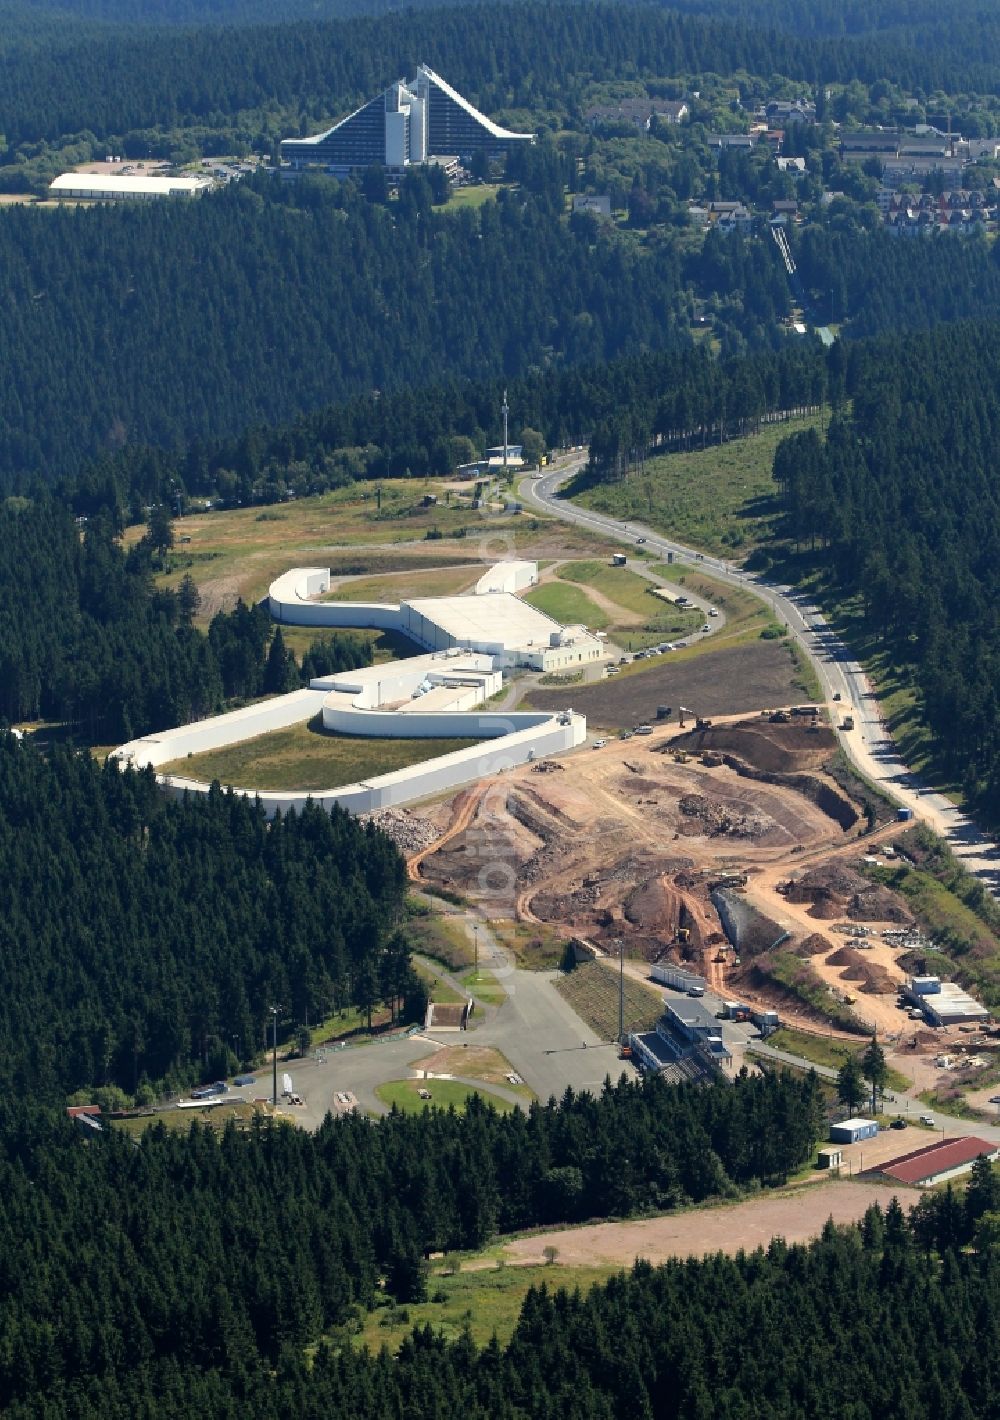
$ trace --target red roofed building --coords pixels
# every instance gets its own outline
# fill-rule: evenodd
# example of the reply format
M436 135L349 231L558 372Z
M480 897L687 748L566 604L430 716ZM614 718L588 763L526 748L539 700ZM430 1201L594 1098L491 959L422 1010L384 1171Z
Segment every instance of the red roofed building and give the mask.
M929 1187L968 1172L979 1155L984 1155L992 1161L1000 1155L1000 1147L988 1141L972 1136L962 1136L934 1143L887 1161L879 1166L879 1172L895 1181L917 1187Z
M102 1111L100 1106L95 1104L88 1104L84 1105L68 1106L65 1111L70 1118L81 1116L100 1116Z

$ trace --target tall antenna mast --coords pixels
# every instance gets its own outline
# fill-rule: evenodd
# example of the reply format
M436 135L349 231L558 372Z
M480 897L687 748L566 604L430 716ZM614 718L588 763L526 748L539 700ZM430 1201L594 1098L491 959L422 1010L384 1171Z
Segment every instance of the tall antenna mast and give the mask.
M504 392L502 409L503 421L503 467L506 475L508 465L508 423L509 409L506 388Z

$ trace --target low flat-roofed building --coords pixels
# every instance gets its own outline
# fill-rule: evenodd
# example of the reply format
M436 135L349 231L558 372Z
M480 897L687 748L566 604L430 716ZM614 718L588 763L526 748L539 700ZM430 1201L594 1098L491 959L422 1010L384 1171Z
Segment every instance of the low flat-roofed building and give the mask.
M606 653L601 641L581 627L565 627L510 592L487 591L478 595L412 599L401 604L401 629L415 641L434 650L457 646L488 654L506 663L547 671L579 666L603 659Z
M989 1011L956 983L938 982L935 989L927 990L924 983L936 981L936 978L914 978L906 992L907 999L920 1009L930 1024L939 1027L968 1022L986 1022L989 1018Z
M134 176L130 175L74 173L59 174L48 187L50 196L62 200L114 201L119 200L155 200L176 197L193 197L206 190L209 184L201 177Z
M968 1172L979 1157L984 1155L993 1162L1000 1154L1000 1149L996 1144L974 1136L962 1136L955 1138L942 1140L897 1157L880 1165L879 1172L894 1181L917 1187L930 1187Z
M578 194L573 196L573 212L588 211L605 218L611 218L611 200L609 195L605 194L600 195L592 194Z
M829 1131L830 1142L837 1144L851 1144L877 1136L879 1129L877 1121L859 1117L855 1117L832 1124Z

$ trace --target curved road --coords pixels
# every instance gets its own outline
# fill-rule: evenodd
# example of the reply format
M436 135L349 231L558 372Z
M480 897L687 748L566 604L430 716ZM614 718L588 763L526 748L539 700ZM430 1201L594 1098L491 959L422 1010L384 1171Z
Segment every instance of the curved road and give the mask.
M646 551L665 557L668 552L699 565L719 581L748 589L772 604L777 619L783 620L816 669L842 746L859 771L944 838L966 868L978 877L994 897L1000 898L1000 847L944 796L925 786L903 761L882 720L880 709L866 674L806 595L759 575L745 573L728 561L702 554L635 521L623 522L578 506L560 497L557 490L586 464L586 455L576 454L544 472L524 478L519 485L522 501L565 521L583 526L617 541L634 545L644 538ZM853 714L855 729L847 731L838 727L843 712Z

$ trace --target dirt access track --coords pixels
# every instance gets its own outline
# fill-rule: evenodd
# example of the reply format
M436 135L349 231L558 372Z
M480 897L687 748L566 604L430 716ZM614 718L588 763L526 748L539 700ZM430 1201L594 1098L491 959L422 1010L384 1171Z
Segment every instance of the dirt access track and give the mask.
M756 719L724 726L727 760L715 751L695 756L679 746L696 743L675 726L540 764L523 766L463 791L433 811L441 837L410 859L411 876L473 899L487 916L545 922L612 955L624 940L627 955L649 964L663 957L687 960L721 988L721 966L730 950L713 890L741 890L752 905L754 875L769 867L782 877L801 855L836 853L859 833L856 808L822 772L834 740L828 728ZM760 947L769 946L782 930L763 914L759 924ZM744 913L753 935L753 905Z
M507 1244L502 1253L512 1264L544 1263L546 1247L555 1248L558 1265L617 1265L629 1268L638 1257L655 1264L674 1259L766 1248L774 1237L782 1237L789 1243L803 1243L819 1235L829 1218L838 1224L856 1223L875 1202L885 1209L893 1196L900 1195L904 1210L916 1194L898 1187L833 1180L727 1206L720 1206L637 1221L586 1225L578 1228L534 1234Z

